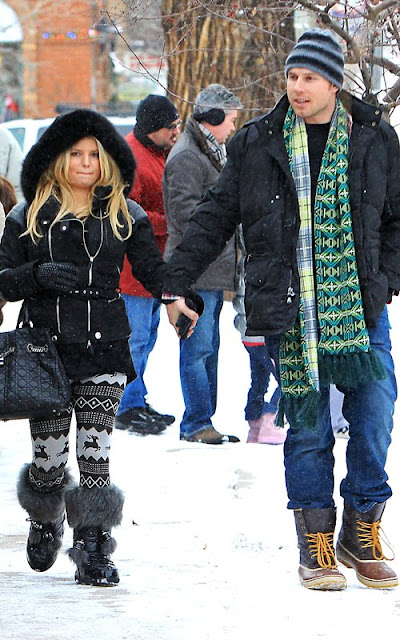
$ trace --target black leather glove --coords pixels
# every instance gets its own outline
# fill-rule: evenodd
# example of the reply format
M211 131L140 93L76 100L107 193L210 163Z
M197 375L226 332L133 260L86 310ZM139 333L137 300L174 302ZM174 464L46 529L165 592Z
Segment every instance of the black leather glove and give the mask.
M37 265L34 270L34 276L39 286L43 289L59 293L67 293L74 289L78 283L79 268L70 263L55 263L51 262Z
M396 290L389 287L386 302L388 304L390 304L392 301L392 297L394 296L398 296L399 294L399 290Z

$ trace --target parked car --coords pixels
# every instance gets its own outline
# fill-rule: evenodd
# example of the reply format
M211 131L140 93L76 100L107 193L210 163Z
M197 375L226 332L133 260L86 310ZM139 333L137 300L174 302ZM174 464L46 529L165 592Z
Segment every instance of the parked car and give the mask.
M12 133L18 142L25 157L32 146L36 143L43 133L54 120L54 118L47 118L45 119L21 119L11 120L0 124L0 127L5 127ZM132 130L136 121L136 117L124 117L108 116L108 118L114 125L121 135L124 137Z

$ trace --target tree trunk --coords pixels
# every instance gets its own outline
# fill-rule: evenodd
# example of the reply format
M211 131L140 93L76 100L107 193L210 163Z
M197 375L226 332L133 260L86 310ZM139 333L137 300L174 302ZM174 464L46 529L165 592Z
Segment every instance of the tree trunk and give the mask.
M191 113L193 102L199 91L211 83L219 83L231 89L242 101L245 107L240 116L240 124L272 108L285 86L283 71L284 61L293 44L294 39L293 18L293 7L291 2L270 2L267 7L259 7L257 0L251 0L244 8L227 0L214 0L196 3L191 0L162 0L162 12L169 71L168 78L168 90L179 109L183 120Z

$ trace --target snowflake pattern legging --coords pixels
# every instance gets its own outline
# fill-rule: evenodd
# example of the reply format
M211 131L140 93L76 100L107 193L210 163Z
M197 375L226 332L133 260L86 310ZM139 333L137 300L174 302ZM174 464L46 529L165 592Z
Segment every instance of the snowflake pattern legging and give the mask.
M80 486L89 488L96 487L102 488L110 485L109 464L109 456L111 437L114 421L126 383L126 375L119 373L92 376L71 384L72 394L71 404L65 411L54 417L30 420L33 458L29 474L30 481L37 491L49 492L53 491L63 484L65 467L68 461L70 428L73 412L75 410L76 424L76 452L80 478Z

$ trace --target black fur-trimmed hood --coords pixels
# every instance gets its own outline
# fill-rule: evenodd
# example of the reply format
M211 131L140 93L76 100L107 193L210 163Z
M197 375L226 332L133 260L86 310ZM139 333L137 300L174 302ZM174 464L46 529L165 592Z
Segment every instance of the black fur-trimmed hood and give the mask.
M56 118L29 152L24 161L21 176L21 185L24 196L29 205L34 198L37 186L42 173L58 155L68 149L75 143L85 137L95 137L100 141L104 148L113 158L119 167L123 181L126 185L124 192L127 196L130 192L133 184L136 165L135 159L129 146L125 140L106 117L96 112L86 109L78 109Z

